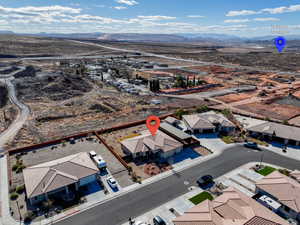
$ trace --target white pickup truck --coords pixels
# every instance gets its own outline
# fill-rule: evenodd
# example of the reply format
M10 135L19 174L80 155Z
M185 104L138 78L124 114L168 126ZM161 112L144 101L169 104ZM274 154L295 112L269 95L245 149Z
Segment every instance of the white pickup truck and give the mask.
M89 152L90 157L93 159L99 169L103 169L107 167L106 161L99 155L97 155L95 151L90 151L92 152Z

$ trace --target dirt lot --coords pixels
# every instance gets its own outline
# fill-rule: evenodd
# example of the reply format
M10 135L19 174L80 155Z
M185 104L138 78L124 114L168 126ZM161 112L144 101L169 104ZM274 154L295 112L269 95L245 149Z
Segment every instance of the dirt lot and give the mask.
M259 114L267 118L272 118L284 121L284 120L288 120L298 115L300 115L300 108L298 107L293 106L289 105L284 105L272 103L273 104L254 103L250 103L252 104L247 104L238 106L236 107L254 113Z
M256 90L255 92L249 92L233 94L229 94L224 96L222 96L217 97L215 98L223 102L228 103L241 101L252 97L256 95L257 94Z

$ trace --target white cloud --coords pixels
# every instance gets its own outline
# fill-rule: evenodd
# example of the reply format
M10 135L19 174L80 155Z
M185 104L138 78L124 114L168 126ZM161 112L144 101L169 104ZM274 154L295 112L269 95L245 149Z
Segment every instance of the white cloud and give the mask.
M252 15L259 14L267 13L272 14L279 14L291 12L295 12L300 11L300 5L293 5L289 6L285 6L274 8L267 8L256 11L252 10L246 10L234 11L230 11L225 15L229 17L238 16Z
M121 10L127 9L127 7L121 6L115 6L117 7L113 7L114 9Z
M191 18L205 18L205 16L197 15L189 15L186 17Z
M155 16L137 16L138 19L146 20L151 21L168 20L172 20L176 19L176 17L166 16L157 15Z
M226 15L226 16L231 17L236 16L240 16L251 15L258 14L258 12L251 10L242 10L240 11L229 11Z
M280 21L280 19L278 18L268 17L264 17L266 18L255 18L252 20L261 22L274 21Z
M293 12L300 11L300 5L293 5L289 6L286 6L274 8L267 8L260 11L263 12L273 14L280 14L289 12Z
M133 0L116 0L116 2L118 2L120 4L125 4L129 6L137 5L139 3L137 1Z
M228 23L243 23L250 22L250 20L248 19L232 19L230 20L226 20L223 22Z

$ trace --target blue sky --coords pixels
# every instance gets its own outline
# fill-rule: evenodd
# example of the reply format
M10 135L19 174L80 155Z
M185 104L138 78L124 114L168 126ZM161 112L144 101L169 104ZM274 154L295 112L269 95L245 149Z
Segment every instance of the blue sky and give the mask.
M256 36L277 34L300 34L300 1L290 0L253 0L249 1L241 0L87 0L0 0L0 30L8 30L25 33L50 32L65 33L80 32L84 33L88 32L129 33L223 33L242 36Z

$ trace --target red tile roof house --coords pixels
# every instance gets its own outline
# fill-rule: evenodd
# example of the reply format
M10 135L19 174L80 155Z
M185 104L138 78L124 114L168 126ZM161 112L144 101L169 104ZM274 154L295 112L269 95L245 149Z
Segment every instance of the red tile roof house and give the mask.
M182 215L174 219L173 222L176 225L288 225L289 223L274 213L270 210L246 195L232 187L228 187L222 194L212 201L206 200L190 209Z
M171 137L159 130L157 132L155 136L152 136L150 132L147 130L143 131L141 135L133 138L126 139L121 142L121 147L124 153L133 157L133 158L150 156L151 155L155 155L163 159L166 159L183 150L183 144Z
M297 219L300 223L300 183L293 179L284 175L277 171L273 172L256 183L256 193L259 193L268 196L273 199L282 204L279 210L279 213L282 214L288 218Z
M86 185L96 180L96 176L99 171L95 164L86 152L71 155L63 158L40 164L30 167L24 169L23 172L27 198L32 205L42 201L46 200L53 195L61 195L68 194L70 187L77 191L79 187Z

